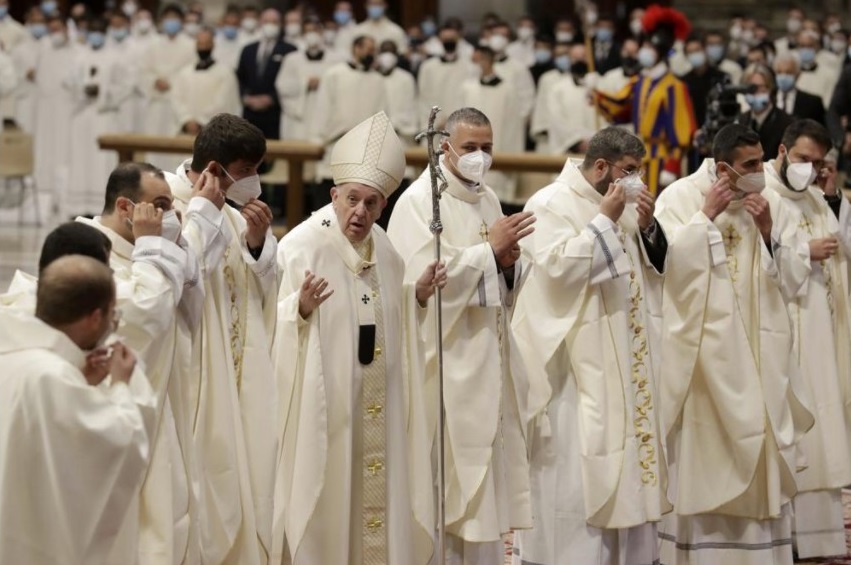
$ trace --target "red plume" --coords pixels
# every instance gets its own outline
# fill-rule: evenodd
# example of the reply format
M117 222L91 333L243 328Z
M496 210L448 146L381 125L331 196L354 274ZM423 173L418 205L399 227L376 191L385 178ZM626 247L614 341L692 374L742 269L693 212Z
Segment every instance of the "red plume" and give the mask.
M646 33L651 34L661 25L668 25L672 26L675 38L684 41L688 36L691 31L692 27L689 21L683 13L675 9L654 4L647 8L642 20L642 27Z

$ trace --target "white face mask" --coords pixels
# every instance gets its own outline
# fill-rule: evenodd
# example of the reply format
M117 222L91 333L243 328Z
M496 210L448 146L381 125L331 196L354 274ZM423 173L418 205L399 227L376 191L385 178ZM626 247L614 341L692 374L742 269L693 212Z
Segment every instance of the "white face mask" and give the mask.
M492 164L492 156L480 150L462 155L460 156L450 144L449 146L458 159L456 165L459 172L463 178L478 185L482 184L485 176L489 170Z
M57 48L64 46L67 42L67 38L63 32L50 33L50 40L53 46Z
M501 53L508 45L508 39L504 35L500 34L495 34L490 37L489 43L489 47L497 53Z
M616 180L616 184L623 186L627 203L628 202L636 202L639 194L646 188L644 183L638 174L632 174Z
M305 34L303 38L305 44L308 48L312 48L321 47L323 40L322 36L318 32L310 31Z
M658 61L658 56L654 48L648 47L642 47L638 53L638 60L641 67L647 69L655 66Z
M301 24L297 23L288 23L285 27L285 36L288 38L292 38L294 39L300 37L301 33Z
M727 170L731 172L738 177L734 185L738 191L745 194L762 192L765 187L765 176L763 172L750 173L743 175L740 174L724 162Z
M630 23L630 30L634 36L639 36L643 32L643 28L641 19L633 19Z
M398 62L398 57L394 54L389 52L385 52L378 55L377 60L378 66L380 70L384 72L388 72L394 69Z
M812 163L792 163L787 154L786 158L787 162L786 175L787 181L791 188L796 191L801 192L805 190L815 181L817 174Z
M256 30L258 26L258 19L251 17L246 17L241 21L241 26L245 31L252 32Z
M264 23L261 28L262 35L267 39L274 39L278 37L280 33L280 26L276 24L272 23Z
M262 192L260 178L258 174L243 178L237 181L223 168L226 176L234 183L226 190L226 197L233 202L240 206L246 205L250 200L258 198Z
M148 19L139 19L133 26L134 31L138 34L143 35L148 34L152 30L153 26L152 20Z
M517 37L522 41L528 41L534 38L535 30L530 27L524 26L517 29Z
M162 223L162 229L161 236L168 240L176 243L179 239L182 231L182 226L175 210L171 210L163 212Z

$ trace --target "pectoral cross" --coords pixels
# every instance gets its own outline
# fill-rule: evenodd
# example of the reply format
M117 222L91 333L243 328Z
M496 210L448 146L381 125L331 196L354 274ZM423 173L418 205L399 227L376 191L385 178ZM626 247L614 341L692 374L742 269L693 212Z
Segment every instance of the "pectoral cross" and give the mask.
M806 214L802 214L802 218L798 226L798 227L807 231L808 235L813 235L813 224Z
M364 294L361 300L365 305L369 303L370 299L368 296L369 295Z
M489 233L488 226L483 220L480 229L479 234L482 238L484 242L488 241Z
M331 223L328 219L324 219L322 222L323 227L330 227Z

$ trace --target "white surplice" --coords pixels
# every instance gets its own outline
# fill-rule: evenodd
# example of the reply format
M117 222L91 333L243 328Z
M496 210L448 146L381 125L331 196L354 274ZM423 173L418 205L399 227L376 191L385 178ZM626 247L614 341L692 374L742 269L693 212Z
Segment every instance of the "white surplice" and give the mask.
M385 88L386 105L386 112L398 136L405 147L411 147L415 145L414 138L419 131L419 121L417 113L417 86L414 77L410 72L396 67L387 74L381 73ZM405 178L411 179L415 177L416 172L412 167L408 167L405 174Z
M278 428L282 434L275 499L275 550L272 563L357 565L363 562L361 547L369 532L362 507L365 489L355 480L365 465L361 436L370 410L377 410L363 394L365 366L359 362L359 324L365 309L377 315L365 292L370 269L377 270L378 288L372 295L382 302L383 343L372 362L383 361L385 374L384 402L376 408L384 413L386 432L382 472L386 473L385 511L377 530L386 532L386 563L424 565L432 554L434 516L431 467L423 400L420 331L422 311L416 304L413 285L404 285L404 264L381 228L372 228L373 258L364 261L342 232L330 204L287 234L279 246L278 259L282 275L276 338L276 365L282 410ZM298 313L299 291L307 269L326 279L334 294L304 321Z
M37 95L34 77L31 81L26 75L31 71L35 71L40 51L42 47L42 42L32 39L21 42L13 49L8 51L13 60L18 77L17 86L10 97L9 114L5 117L12 117L23 131L33 134L35 125L35 112Z
M555 154L565 154L574 146L584 141L588 141L597 131L608 124L599 116L589 98L589 89L571 74L567 73L553 84L549 94L542 100L538 100L545 106L545 114L549 128L549 150Z
M275 328L277 286L276 241L269 230L259 258L253 259L245 241L247 225L238 210L228 205L220 211L210 202L200 197L192 198L192 186L186 174L190 161L186 161L174 173L166 176L175 199L174 204L184 215L184 236L198 258L205 289L205 297L199 331L192 344L187 410L193 414L195 447L200 480L200 527L202 562L211 565L265 565L271 550L272 508L277 440L277 395L271 356L272 340Z
M330 168L331 150L337 140L359 123L377 113L386 110L387 106L384 83L380 74L375 71L366 72L355 68L351 63L339 63L331 66L323 73L317 95L315 131L310 132L310 139L326 145L325 157L317 166L317 176L321 179L332 179Z
M68 189L64 195L63 215L94 214L102 209L104 189L110 174L117 164L117 157L114 151L100 150L96 139L101 135L120 131L120 107L132 94L132 80L120 54L105 47L96 50L86 47L79 49L69 71L69 83L74 103L71 120L72 142L70 146L70 176ZM86 93L86 88L97 88L97 93L92 97Z
M714 162L708 158L696 173L669 186L659 197L655 213L669 237L668 263L663 302L663 359L659 389L671 477L669 490L676 512L664 519L660 530L662 561L674 565L681 563L791 563L791 536L788 504L797 491L795 475L800 463L798 443L813 424L806 391L797 367L794 336L784 300L797 294L810 274L809 247L796 237L797 227L778 193L763 189L762 196L768 201L773 223L769 250L753 220L740 201L735 201L712 222L701 210L714 177Z
M242 50L245 45L238 36L232 40L228 39L221 34L216 35L212 57L219 63L235 72L238 66Z
M131 379L131 387L123 383L93 387L87 383L80 369L85 365L85 353L65 335L28 314L0 312L0 362L4 369L0 384L0 554L0 562L33 565L113 565L107 555L115 543L121 525L136 498L150 455L150 439L155 424L156 400L144 376L137 371Z
M443 313L446 423L446 514L447 532L463 540L464 545L500 545L501 535L513 528L531 527L528 466L526 454L525 421L527 384L525 371L508 328L513 302L520 285L522 270L520 263L515 265L510 289L505 275L499 272L493 251L487 240L487 229L502 216L499 200L489 187L468 188L444 166L443 170L449 184L441 200L441 218L444 229L441 239L442 257L448 268L448 283L442 294ZM406 262L405 277L407 282L415 282L433 258L433 237L429 230L432 209L430 176L427 169L402 195L395 206L388 230L389 237ZM426 393L430 439L434 442L437 433L438 375L434 312L430 309L426 327ZM461 547L465 556L473 549ZM466 557L464 563L478 563Z
M54 207L58 204L60 209L69 186L70 176L72 136L71 123L74 105L74 101L69 73L74 61L78 46L69 42L59 48L49 42L42 42L36 70L35 89L37 93L35 114L34 149L35 182L42 191L49 191L53 193Z
M140 124L140 133L161 136L174 135L174 126L176 119L172 102L172 90L160 91L155 88L155 84L158 79L163 79L171 83L179 71L189 65L193 64L197 57L194 41L184 34L179 34L173 38L166 35L160 35L153 39L141 57L139 68L138 84L146 103ZM165 170L172 170L180 159L173 155L153 153L147 156L147 161Z
M848 254L851 249L851 223L848 218L851 208L846 199L842 199L839 217L830 209L820 189L812 186L799 193L787 188L774 169L774 160L765 166L767 186L783 197L802 242L834 235L841 243L838 253L827 260L812 263L812 271L809 278L788 306L797 345L797 360L812 396L814 427L801 441L801 448L809 466L797 475L799 493L793 501L797 551L800 558L840 555L846 552L844 520L841 503L841 488L851 483L851 352L847 345L851 340L851 302L849 298L849 275Z
M500 75L501 82L494 85L485 85L479 80L467 80L461 87L460 98L464 106L473 107L483 112L490 120L493 131L493 150L503 152L523 152L525 145L525 119L517 87ZM485 182L496 194L501 201L510 202L516 197L517 179L516 174L490 170L485 177Z
M172 82L171 101L175 120L172 125L170 135L180 134L183 126L190 121L196 121L202 126L207 124L215 115L222 113L241 115L242 106L239 94L239 85L234 70L226 65L216 62L211 67L201 70L193 63L185 67L176 74Z
M432 57L423 62L419 68L417 79L419 91L419 115L422 120L426 120L433 106L441 107L441 112L438 116L435 126L441 128L451 113L461 108L463 104L458 94L457 86L470 79L475 79L477 75L477 67L468 59L459 54L454 60L438 57Z
M617 223L600 213L601 196L587 181L576 163L568 161L556 182L538 191L525 206L536 215L535 232L520 244L533 263L515 309L513 328L530 380L531 455L534 526L531 531L516 532L515 563L536 563L544 565L593 564L646 564L658 562L656 523L672 508L666 497L667 471L661 434L660 403L656 382L660 365L658 342L662 278L649 259L643 237L639 235L636 208L628 203Z
M321 78L325 71L340 60L331 52L317 53L310 57L306 51L296 51L287 55L284 59L275 84L283 112L281 130L281 139L306 141L310 139L310 133L316 130L318 90L309 90L308 83L313 78Z
M352 41L359 36L368 36L374 38L376 49L385 41L393 41L396 45L399 53L403 53L407 51L408 47L408 37L403 28L385 16L377 20L368 19L356 25L352 32L351 39ZM351 45L345 50L346 54L351 52Z
M122 312L123 324L116 333L144 362L148 378L157 400L158 420L152 439L152 458L140 494L138 555L141 564L191 564L200 562L198 532L197 500L193 492L194 460L191 438L191 421L182 408L182 395L188 375L184 368L184 359L190 355L193 329L200 315L198 308L203 299L203 283L199 279L197 260L184 241L181 246L160 237L143 236L133 244L102 224L100 217L90 220L82 217L76 220L100 231L110 239L112 246L110 262L116 280L117 306ZM193 315L178 307L182 304L197 311ZM113 552L117 563L122 554Z

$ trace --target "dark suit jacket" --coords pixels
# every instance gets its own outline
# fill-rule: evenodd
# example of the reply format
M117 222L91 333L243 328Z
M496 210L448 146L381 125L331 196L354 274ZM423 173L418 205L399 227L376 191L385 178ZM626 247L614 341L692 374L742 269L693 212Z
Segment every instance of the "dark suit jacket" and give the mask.
M622 62L620 54L621 50L621 45L617 42L611 42L611 46L606 57L604 58L597 58L596 48L597 42L592 40L591 52L595 60L595 71L601 75L601 76L607 72L621 66Z
M829 111L828 127L834 142L837 147L842 147L846 130L851 132L851 65L845 66L834 91ZM842 116L849 118L847 129L843 129L841 122Z
M262 111L256 111L243 107L243 117L262 130L265 136L270 139L278 139L280 135L281 108L275 86L275 82L284 57L289 53L297 49L293 46L279 38L264 68L260 71L257 59L260 42L250 43L243 48L237 70L237 76L239 83L241 97L248 95L270 95L275 102L269 109Z
M821 98L812 94L796 90L796 95L794 107L791 113L792 116L799 119L812 119L826 126L826 113L823 102Z
M779 146L786 128L795 120L795 118L773 106L769 114L763 123L761 127L756 127L756 123L752 116L752 112L749 111L738 116L735 121L738 123L749 126L759 134L764 154L765 160L777 158Z

